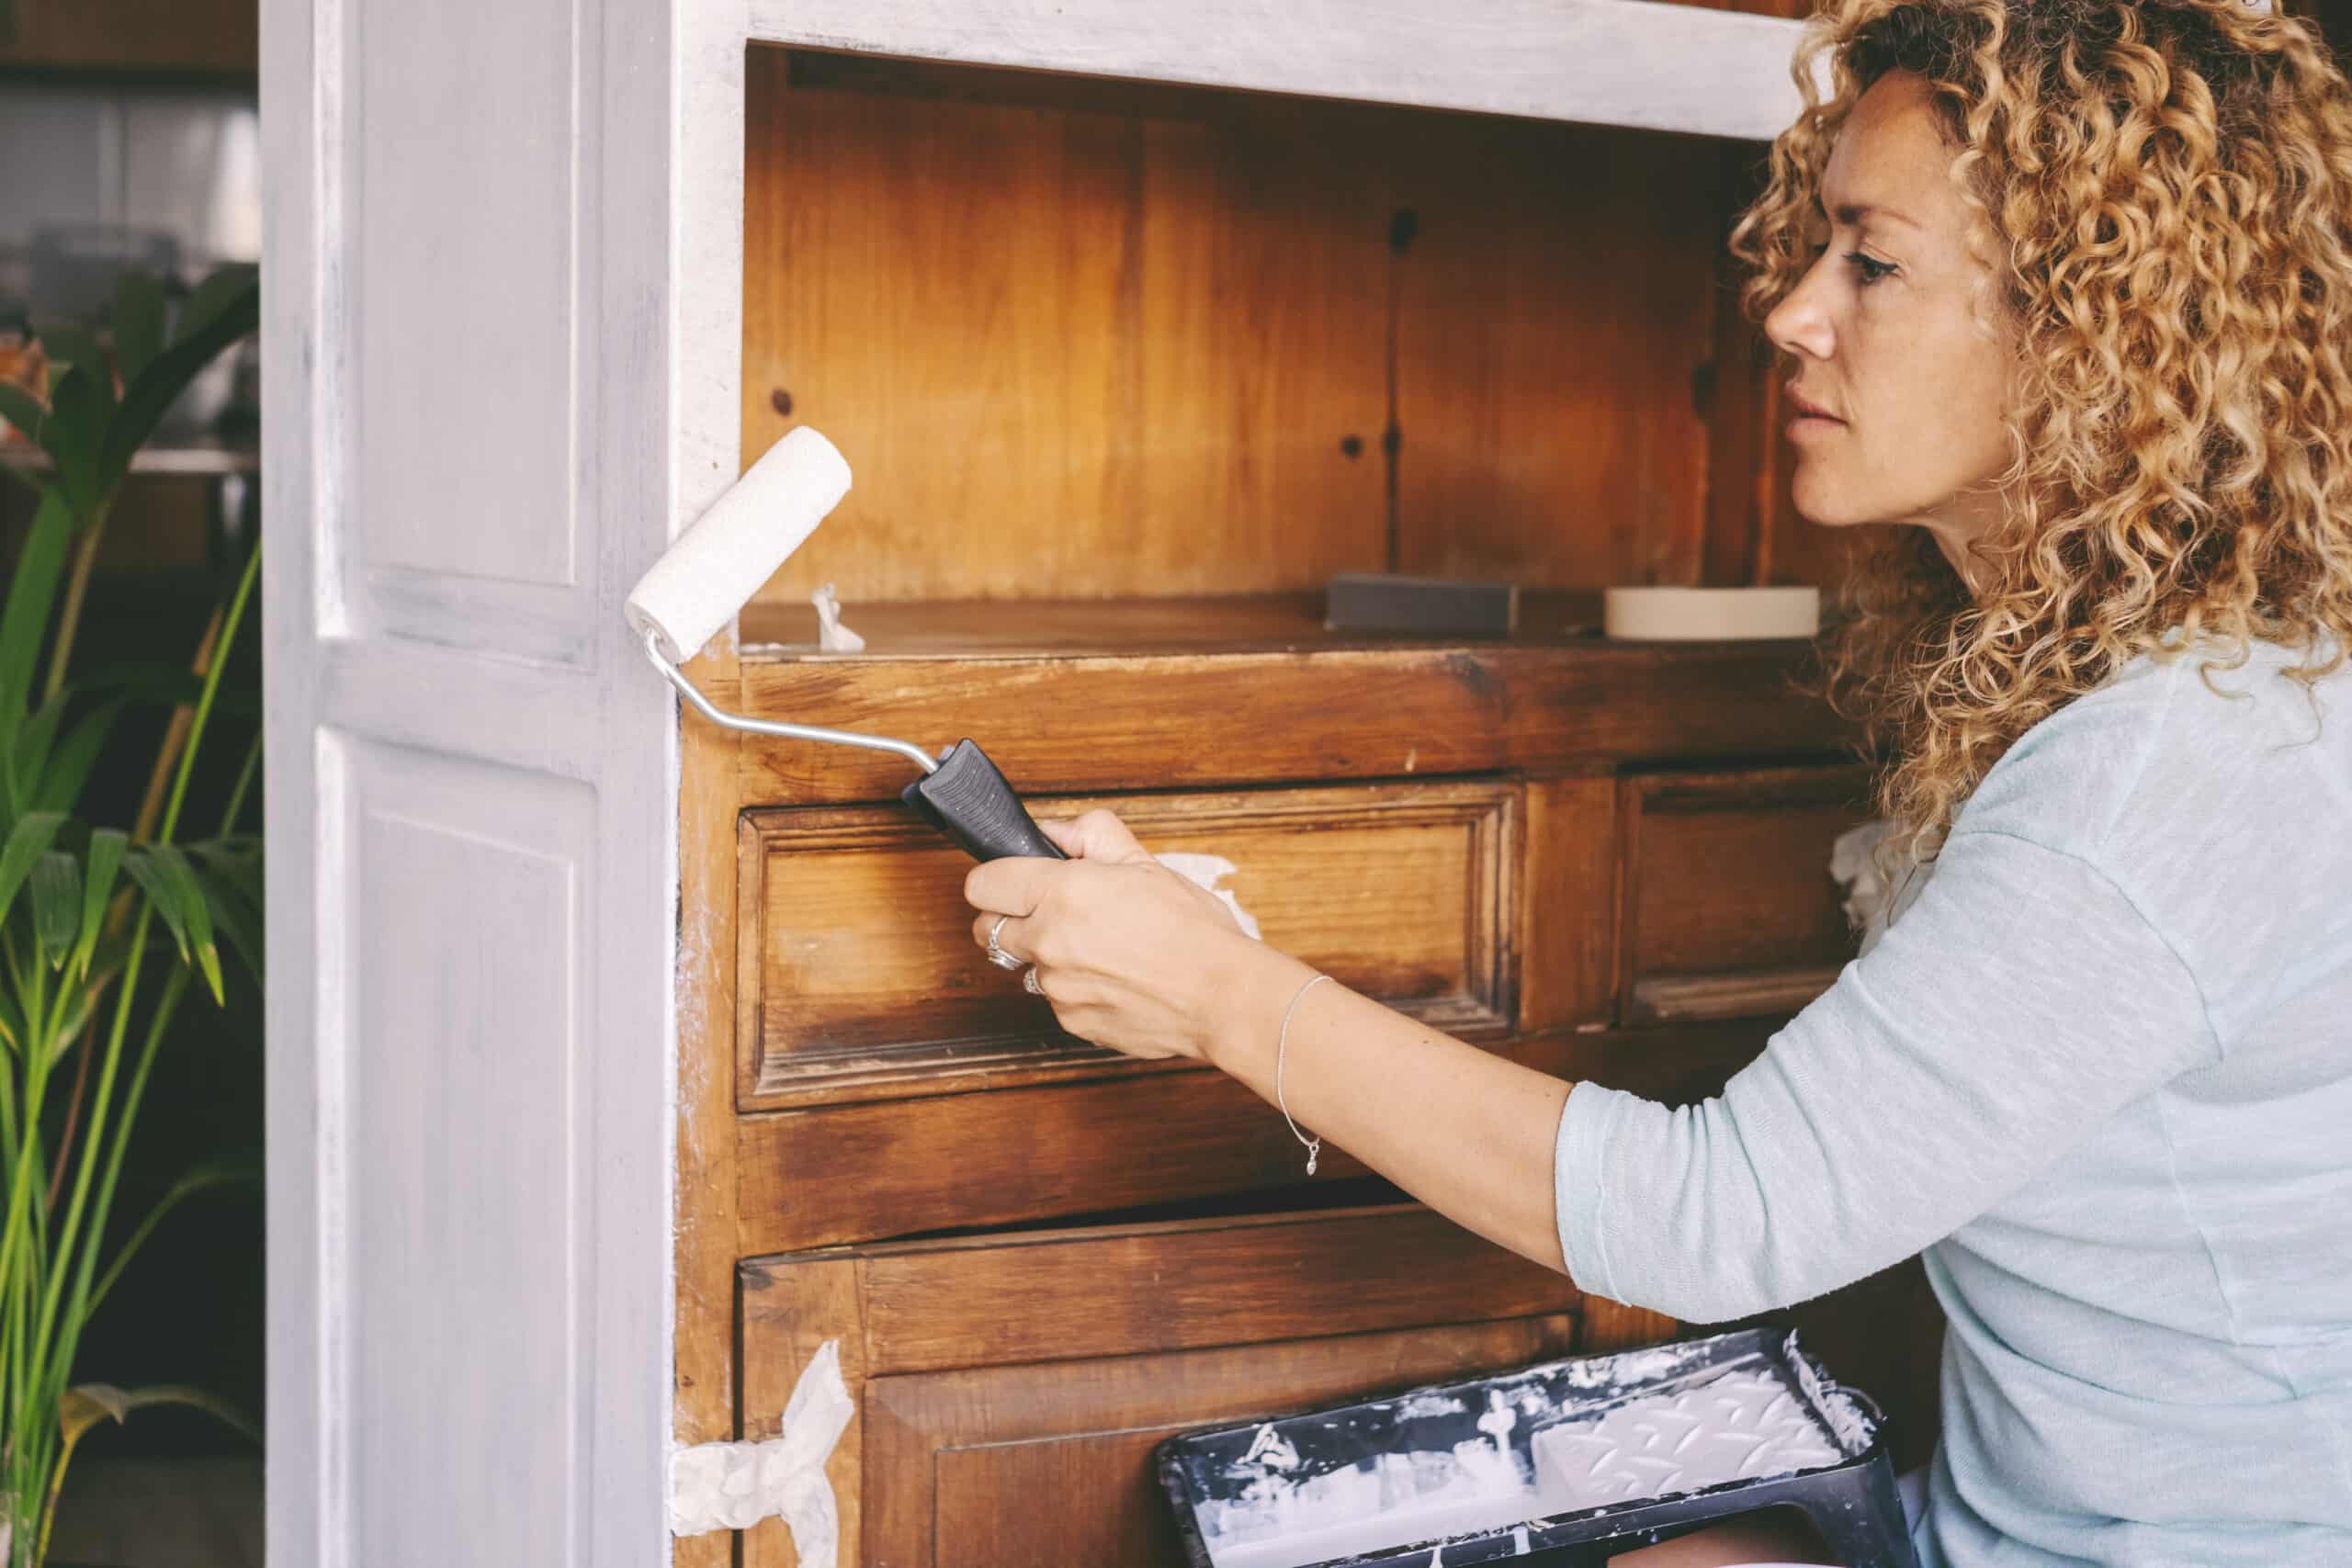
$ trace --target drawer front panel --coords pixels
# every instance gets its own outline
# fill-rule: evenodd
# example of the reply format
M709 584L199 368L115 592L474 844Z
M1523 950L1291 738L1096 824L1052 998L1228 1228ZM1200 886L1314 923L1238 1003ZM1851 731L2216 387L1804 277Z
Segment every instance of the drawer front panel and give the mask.
M1828 863L1835 838L1865 818L1866 773L1856 766L1835 766L1728 773L1639 775L1621 782L1625 873L1622 932L1623 1017L1632 1024L1791 1013L1824 990L1856 948Z
M900 807L746 811L741 819L739 921L739 1102L746 1109L890 1098L962 1088L1149 1070L1058 1032L1045 1001L1029 996L974 944L961 887L971 863ZM1097 804L1114 807L1153 852L1219 855L1235 868L1221 883L1260 923L1265 940L1360 990L1455 1033L1496 1035L1509 1031L1516 1002L1506 929L1519 837L1519 785L1497 780L1190 795L1033 800L1036 815L1067 818Z
M1567 1280L1472 1236L1416 1204L1247 1219L1179 1222L836 1249L747 1261L741 1273L744 1438L769 1438L801 1369L824 1343L834 1343L857 1411L827 1467L841 1508L843 1566L964 1562L1182 1563L1150 1466L1151 1447L1174 1430L1306 1404L1335 1403L1591 1348L1616 1348L1670 1337L1670 1321L1579 1295ZM787 1532L773 1520L745 1533L745 1562L757 1567L794 1562ZM1042 1485L1057 1502L1037 1507Z

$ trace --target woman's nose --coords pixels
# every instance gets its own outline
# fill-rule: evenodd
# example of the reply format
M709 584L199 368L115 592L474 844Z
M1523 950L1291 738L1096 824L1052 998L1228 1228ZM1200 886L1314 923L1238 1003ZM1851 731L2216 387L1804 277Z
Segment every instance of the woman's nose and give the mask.
M1827 313L1820 299L1820 274L1817 266L1801 277L1795 288L1769 313L1762 326L1767 338L1780 350L1816 359L1828 359L1834 351L1835 340Z

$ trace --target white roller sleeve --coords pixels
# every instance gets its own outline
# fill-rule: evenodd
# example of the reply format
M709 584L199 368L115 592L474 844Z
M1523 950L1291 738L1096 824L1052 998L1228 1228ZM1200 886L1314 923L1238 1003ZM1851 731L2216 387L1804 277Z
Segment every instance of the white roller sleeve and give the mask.
M799 547L851 488L850 468L833 445L813 428L800 425L784 436L683 534L636 585L624 604L627 619L641 638L650 629L662 656L676 664L697 653L773 573Z
M1819 631L1820 591L1811 587L1738 587L1735 588L1613 587L1604 592L1604 629L1607 637L1640 640L1707 640L1749 638L1809 638Z

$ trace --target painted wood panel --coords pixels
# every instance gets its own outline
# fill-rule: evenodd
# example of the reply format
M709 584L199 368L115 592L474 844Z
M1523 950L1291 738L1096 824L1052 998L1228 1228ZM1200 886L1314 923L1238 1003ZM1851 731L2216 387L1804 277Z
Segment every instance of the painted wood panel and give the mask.
M971 910L960 893L970 861L901 807L876 810L757 811L743 816L738 931L740 1096L744 1108L940 1092L980 1081L1001 1086L1077 1073L1134 1070L1126 1060L1060 1032L1043 999L1030 997L971 942ZM1068 819L1100 806L1114 808L1155 852L1220 855L1237 868L1220 883L1260 922L1265 941L1377 998L1458 1035L1492 1036L1510 1028L1517 1006L1508 933L1520 846L1518 786L1499 780L1183 795L1031 798L1033 815Z
M1369 1398L1564 1356L1577 1348L1577 1317L1560 1313L1498 1323L1455 1325L1261 1346L876 1379L869 1383L867 1561L931 1568L959 1562L1117 1563L1128 1568L1185 1563L1152 1459L1158 1443L1184 1430L1278 1411ZM1008 1506L1015 1498L1056 1497L1051 1510Z
M826 1468L841 1508L843 1566L900 1561L884 1543L902 1544L927 1526L921 1458L950 1384L914 1384L913 1374L1005 1371L991 1386L1007 1438L1029 1423L1069 1419L1061 1435L1083 1434L1099 1416L1103 1382L1088 1393L1089 1368L1122 1379L1102 1358L1137 1358L1125 1381L1157 1382L1165 1393L1188 1386L1196 1407L1235 1397L1251 1360L1261 1390L1336 1388L1342 1374L1361 1387L1366 1365L1340 1337L1452 1325L1536 1320L1539 1326L1470 1337L1471 1355L1555 1346L1584 1298L1566 1280L1474 1236L1416 1204L1294 1214L1123 1225L840 1249L746 1261L741 1280L746 1438L772 1437L793 1382L821 1343L835 1341L857 1411ZM797 1562L786 1530L772 1520L743 1534L746 1568ZM1083 1469L1113 1487L1131 1486L1133 1454L1116 1448L1082 1456ZM1029 1545L1013 1561L1057 1561L1039 1548L1044 1520L1012 1527ZM896 1377L910 1397L893 1403L876 1385ZM1183 1354L1233 1346L1254 1348L1221 1359ZM1170 1418L1143 1404L1138 1426ZM1373 1376L1420 1381L1404 1371Z
M1645 0L1499 0L1435 17L1415 0L1304 0L1272 10L1250 0L1203 0L1178 7L1145 0L750 0L746 7L752 38L850 51L1370 101L1767 140L1789 122L1800 104L1788 67L1799 27L1780 17L1689 9L1668 14Z
M842 449L857 479L849 497L766 592L797 599L831 580L847 601L1227 592L1317 583L1333 564L1381 566L1383 378L1384 209L1360 149L1297 103L1210 95L1151 99L1154 108L1035 102L1034 78L961 80L901 65L886 75L763 49L751 55L745 219L744 452L754 457L797 423L815 424Z
M1711 283L1727 224L1714 143L1585 127L1433 116L1397 153L1396 206L1412 231L1396 257L1398 570L1424 574L1501 578L1557 588L1701 581L1710 428L1697 389L1711 369L1719 299Z
M578 526L580 374L597 375L605 358L579 330L579 34L575 0L520 0L493 6L355 7L346 14L351 137L342 201L349 263L345 300L354 519L342 599L356 625L432 642L469 642L477 623L500 622L502 640L527 640L529 654L576 661L584 657Z
M935 752L966 734L977 738L1015 786L1034 793L1397 777L1525 770L1550 773L1642 760L1764 758L1841 750L1851 732L1821 701L1798 688L1811 657L1808 644L1630 645L1592 638L1563 646L1524 643L1417 644L1158 657L888 658L867 654L745 662L739 704L746 713L906 739ZM747 802L816 803L893 800L908 782L911 765L882 752L753 738L743 748Z
M350 1092L338 1284L349 1301L347 1400L368 1417L350 1429L351 1526L378 1562L581 1562L582 1500L560 1446L530 1438L534 1430L582 1435L582 1388L591 1379L574 1281L581 1271L590 1142L567 1088L582 1077L589 957L582 893L595 880L594 794L584 785L376 744L334 742L348 820L328 834L344 853L322 865L349 986L340 1075ZM484 1448L449 1440L454 1431L475 1431Z
M743 446L754 456L801 422L826 431L859 476L847 501L759 595L795 604L829 581L852 606L930 600L1252 593L1317 588L1338 570L1385 570L1510 578L1535 587L1699 581L1735 556L1743 573L1761 547L1714 548L1712 514L1716 448L1739 465L1722 483L1746 484L1760 393L1750 376L1722 373L1723 318L1737 314L1720 265L1741 166L1721 143L1631 130L767 49L751 53L746 134Z
M1618 816L1623 839L1620 951L1625 990L1622 1004L1628 1021L1674 1021L1792 1013L1826 987L1855 950L1838 885L1828 873L1831 847L1838 834L1867 820L1867 771L1856 765L1726 773L1648 773L1623 779Z
M959 1227L995 1225L1287 1190L1289 1201L1311 1204L1330 1183L1363 1177L1365 1169L1337 1145L1326 1145L1317 1179L1303 1179L1297 1144L1277 1111L1214 1069L1167 1062L1102 1080L746 1115L733 1122L725 1145L736 1179L726 1194L744 1252L786 1251ZM1550 1034L1489 1044L1495 1053L1572 1082L1589 1079L1683 1104L1705 1096L1759 1052L1776 1020L1745 1020L1714 1025ZM704 1184L701 1213L717 1212L721 1200Z
M492 8L431 0L390 11L338 0L263 0L264 320L265 657L268 871L269 1560L334 1568L415 1563L595 1568L667 1560L662 1472L673 1415L671 1368L674 700L628 642L617 601L695 502L676 429L672 76L633 66L666 57L681 24L665 5L549 0Z

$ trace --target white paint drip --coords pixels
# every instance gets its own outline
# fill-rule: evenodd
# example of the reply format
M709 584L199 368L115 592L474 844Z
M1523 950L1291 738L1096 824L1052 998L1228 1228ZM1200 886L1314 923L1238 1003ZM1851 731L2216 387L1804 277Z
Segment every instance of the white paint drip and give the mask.
M832 583L828 582L812 593L811 600L819 618L819 645L821 651L835 652L854 652L862 650L865 645L864 637L842 624L840 607Z
M752 1443L707 1443L673 1450L670 1478L671 1532L674 1535L694 1535L719 1529L742 1529L774 1515L785 1518L802 1568L835 1568L839 1548L839 1522L834 1496L824 1467L855 1408L840 1372L837 1340L823 1344L797 1380L782 1416L782 1433L775 1438Z
M1849 1392L1828 1377L1819 1365L1798 1347L1793 1330L1784 1347L1784 1358L1792 1366L1805 1396L1828 1423L1839 1442L1851 1451L1860 1452L1871 1439L1875 1424Z
M1217 885L1224 877L1235 874L1238 869L1234 863L1221 856L1184 852L1171 852L1154 856L1159 862L1218 897L1233 914L1243 931L1254 940L1262 940L1258 922L1239 903L1232 892Z

